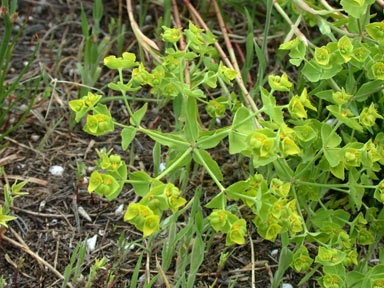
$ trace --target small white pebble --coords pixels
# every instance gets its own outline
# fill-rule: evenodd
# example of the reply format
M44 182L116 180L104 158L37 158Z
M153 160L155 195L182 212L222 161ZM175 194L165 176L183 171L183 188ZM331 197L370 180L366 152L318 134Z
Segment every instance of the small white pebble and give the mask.
M119 216L123 215L124 211L124 204L121 204L115 211L115 213L114 211L115 216Z
M162 172L163 172L166 167L166 164L162 162L163 163L160 163L159 167L159 171Z
M146 23L148 23L152 21L152 16L150 15L146 15L145 20Z
M87 167L88 172L91 172L95 170L95 166L91 166Z
M96 246L97 238L98 237L97 234L95 235L91 238L87 240L87 251L90 252L94 251Z
M293 286L291 284L287 283L283 283L282 286L282 288L293 288Z
M41 212L45 210L46 201L44 200L40 203L39 208L39 212Z
M277 256L277 255L279 251L278 249L275 249L271 251L271 256L273 257Z
M20 163L16 165L18 166L17 167L20 169L24 169L26 166L26 164Z
M101 237L102 236L105 234L105 231L101 229L98 231L98 233Z
M325 122L329 125L333 125L333 123L337 120L335 118L331 118L329 119Z
M221 119L220 118L216 118L216 124L219 125L221 124Z
M53 175L58 176L62 176L64 169L62 166L55 165L51 167L50 166L49 172Z
M124 246L124 249L134 250L136 246L135 244L129 244L131 243L127 244Z
M28 108L26 104L22 104L20 107L20 109L24 111L25 110Z
M31 140L35 142L39 140L40 136L35 134L34 134L32 135L31 136Z

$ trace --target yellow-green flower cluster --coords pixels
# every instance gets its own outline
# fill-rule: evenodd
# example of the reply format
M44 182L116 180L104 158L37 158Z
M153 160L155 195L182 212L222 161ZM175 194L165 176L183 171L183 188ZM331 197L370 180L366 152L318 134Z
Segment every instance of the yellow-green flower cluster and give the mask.
M240 219L235 215L228 211L219 209L212 210L212 212L208 218L209 218L211 225L216 232L221 232L226 234L226 245L240 244L241 245L246 243L244 237L246 233L246 222L244 219Z
M170 209L174 213L176 213L178 209L186 203L186 200L180 196L180 190L171 183L165 184L158 182L152 188L138 203L130 203L124 217L124 221L127 221L135 226L138 230L142 231L145 237L146 237L159 230L159 224L163 211Z

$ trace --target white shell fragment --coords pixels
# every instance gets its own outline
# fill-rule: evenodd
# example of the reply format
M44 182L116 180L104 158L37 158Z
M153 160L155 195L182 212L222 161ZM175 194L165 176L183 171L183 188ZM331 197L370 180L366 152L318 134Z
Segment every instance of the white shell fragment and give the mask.
M92 222L92 220L88 214L82 206L79 206L78 209L78 213L89 222Z
M53 175L58 176L62 176L64 169L63 167L58 165L55 165L50 167L49 172Z
M124 213L124 204L121 204L115 211L115 213L114 211L115 216L122 216Z
M293 288L293 286L291 284L287 283L283 283L282 288Z
M40 136L36 134L32 134L34 135L31 135L31 140L35 142L39 140L40 138Z
M273 257L277 256L277 255L279 251L278 249L275 249L271 251L271 256Z
M94 251L96 246L97 238L98 237L97 234L95 235L91 238L87 240L87 251L90 252Z
M44 201L40 202L39 208L39 212L41 212L45 210L46 202L46 200L42 200Z
M159 171L162 172L163 172L166 167L166 164L162 162L162 163L159 164Z

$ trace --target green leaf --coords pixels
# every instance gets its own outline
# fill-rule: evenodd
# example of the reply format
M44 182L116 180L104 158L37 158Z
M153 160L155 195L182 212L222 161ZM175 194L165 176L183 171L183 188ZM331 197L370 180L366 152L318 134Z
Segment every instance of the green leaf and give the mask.
M349 127L360 132L363 132L363 127L359 124L357 120L348 117L351 116L347 114L349 114L354 115L347 109L343 109L341 113L338 105L329 105L325 107L327 108L326 109L331 112L332 115L336 117L339 121L343 123Z
M168 133L163 133L159 131L149 130L144 129L146 130L142 131L145 133L151 138L162 145L172 148L178 151L184 151L190 147L190 143L185 140L184 138L174 134Z
M139 126L141 121L145 114L147 110L147 103L145 103L141 108L133 113L133 117L131 118L130 119L130 123L133 125Z
M220 168L215 160L214 161L208 152L206 152L208 151L195 149L194 152L193 159L199 164L203 166L215 176L219 181L223 181L223 176L221 172Z
M246 140L249 133L255 130L255 125L252 117L249 117L250 113L248 109L244 107L240 107L236 112L233 121L232 125L232 129L229 134L229 154L235 154L240 152L248 147Z
M223 139L229 134L229 132L227 128L223 128L213 131L204 131L200 132L200 135L197 142L197 146L201 149L208 149L216 147L221 141Z
M324 147L335 148L340 144L342 140L340 136L336 133L330 125L323 123L321 130L321 134L322 142Z
M374 22L376 23L371 23L367 25L366 26L366 30L370 36L374 39L378 41L384 41L384 22Z
M372 4L376 1L374 0L341 0L340 4L341 4L343 8L349 15L354 17L355 18L359 18L365 14L368 6Z
M368 82L365 83L359 88L354 97L359 102L367 100L369 96L373 95L372 94L377 92L381 90L381 88L382 90L384 85L382 80L376 80Z
M276 101L273 95L267 91L267 90L262 87L260 87L261 95L263 103L263 105L265 109L265 113L269 115L271 119L271 120L280 125L284 122L283 119L283 115L282 108L276 106Z
M124 151L128 148L130 144L133 140L135 137L137 129L131 126L123 129L121 133L122 143L122 148Z
M331 167L336 167L340 162L343 158L343 153L342 149L338 148L325 148L324 151L324 155L328 162Z
M314 61L311 60L311 61L305 63L305 64L301 71L304 76L311 82L316 82L320 80L320 76L321 68L316 65L315 65Z
M356 205L357 210L361 210L360 209L362 205L362 199L364 195L365 189L362 187L358 186L357 180L358 181L360 177L360 176L356 169L351 169L349 172L348 177L349 175L349 180L348 184L350 185L350 199L353 204Z
M198 233L197 232L195 239L192 249L191 256L190 268L190 272L188 276L188 282L187 287L189 288L193 288L195 280L196 274L204 259L204 254L205 244L200 234Z
M216 88L217 86L217 73L215 73L212 71L208 71L208 72L204 74L204 78L203 82L211 88Z
M226 208L227 204L227 199L225 195L224 191L222 191L209 201L205 206L206 208L215 209L219 209L223 210Z
M197 117L198 113L196 100L192 97L188 97L187 104L185 107L186 122L185 123L185 135L187 140L192 141L196 141L198 138L200 129L199 125L197 121Z
M363 288L363 286L361 286L362 281L363 282L365 275L359 272L354 270L355 271L352 271L347 274L346 281L348 287L359 288Z
M131 184L133 187L136 194L143 197L149 192L150 185L152 181L152 178L146 173L142 171L139 171L131 173L130 174L128 179L132 181Z

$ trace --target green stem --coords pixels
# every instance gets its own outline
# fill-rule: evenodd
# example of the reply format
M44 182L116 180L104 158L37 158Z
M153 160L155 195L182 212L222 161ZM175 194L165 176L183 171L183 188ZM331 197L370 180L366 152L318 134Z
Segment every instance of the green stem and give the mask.
M349 188L349 184L327 184L321 183L311 182L296 180L295 181L296 184L307 185L318 187L327 188Z
M198 158L201 162L204 167L207 171L208 173L214 181L219 188L221 192L225 191L225 189L224 187L216 177L214 173L213 173L208 165L200 154L199 150L196 150L194 153Z
M193 149L194 148L190 147L186 150L185 150L181 157L170 165L169 167L165 167L167 168L159 175L154 179L159 180L162 178L167 174L178 166L180 162L182 162L185 158L186 157L190 154Z
M304 218L302 214L300 205L299 200L297 196L295 187L293 187L292 192L293 190L294 197L297 201L296 202L296 207L299 214L302 220L303 225L304 229L304 234L308 234L308 229L305 222ZM308 211L307 212L306 210L307 214L309 214Z
M112 123L116 126L123 128L125 128L129 127L129 125L125 125L118 122L112 121Z
M126 95L126 91L122 90L121 91L123 96L123 100L127 109L128 112L130 116L133 120L134 121L135 121L133 117L133 113L128 103ZM123 85L124 82L123 79L123 75L121 67L120 69L118 69L120 81Z
M98 102L102 103L114 101L127 99L130 100L138 101L151 102L158 102L162 101L158 99L147 98L143 98L127 96L110 96L108 97L104 97Z
M323 148L321 148L317 153L307 164L296 176L295 174L295 178L299 178L306 172L310 165L312 165L322 153L323 152Z

